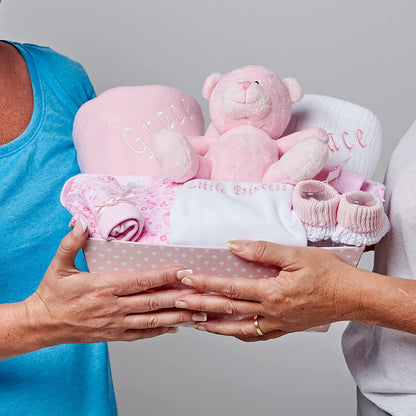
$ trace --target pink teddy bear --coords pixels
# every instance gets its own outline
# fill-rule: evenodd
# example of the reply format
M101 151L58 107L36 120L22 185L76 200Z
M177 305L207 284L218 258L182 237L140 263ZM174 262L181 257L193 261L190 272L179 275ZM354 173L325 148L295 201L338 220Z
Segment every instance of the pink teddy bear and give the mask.
M328 137L325 131L319 128L311 128L282 137L291 117L291 105L302 98L303 94L300 85L295 79L289 78L281 80L275 73L261 66L245 66L224 75L213 73L206 79L202 91L203 97L209 100L209 109L212 122L204 136L187 136L173 129L164 129L153 137L152 147L153 153L168 178L177 183L183 183L193 178L229 181L258 182L280 182L294 184L300 181L313 178L321 171L328 159Z

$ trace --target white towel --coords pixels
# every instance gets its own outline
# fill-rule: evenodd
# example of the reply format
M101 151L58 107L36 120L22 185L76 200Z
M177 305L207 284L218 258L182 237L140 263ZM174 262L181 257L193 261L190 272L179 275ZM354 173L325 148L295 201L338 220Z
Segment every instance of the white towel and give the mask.
M344 168L357 172L368 179L372 179L380 157L382 145L382 127L376 116L369 110L356 104L336 98L311 94L306 94L303 98L292 106L292 118L284 135L311 127L321 127L329 134L330 139L328 144L330 148L329 163L335 164L348 160Z

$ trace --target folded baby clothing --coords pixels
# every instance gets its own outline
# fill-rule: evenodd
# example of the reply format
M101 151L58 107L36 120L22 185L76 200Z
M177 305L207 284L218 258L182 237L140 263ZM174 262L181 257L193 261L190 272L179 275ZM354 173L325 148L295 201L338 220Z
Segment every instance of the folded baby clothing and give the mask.
M144 228L140 240L141 243L150 244L170 244L170 229L169 222L171 206L181 185L181 184L172 183L169 179L144 176L116 176L117 180L122 184L129 187L132 191L134 195L134 199L144 215Z
M321 241L332 240L332 242L345 245L362 246L374 245L389 231L389 221L384 211L383 200L373 193L361 191L351 191L341 195L329 183L313 180L298 182L294 189L292 199L293 210L297 213L306 230L308 240L313 243Z
M166 179L157 179L146 176L116 176L89 174L80 174L66 181L61 194L61 203L72 213L71 228L80 218L86 223L91 237L101 239L139 242L149 244L171 244L219 247L224 247L230 239L265 240L287 245L306 246L308 241L313 243L330 241L334 243L360 246L375 244L389 230L389 222L384 212L382 200L370 192L352 191L342 194L326 182L311 180L299 182L295 187L285 184L224 182L196 179L182 185L173 183Z
M293 186L285 184L273 183L254 183L224 182L209 180L194 179L184 184L178 191L170 211L170 240L172 244L219 247L225 247L228 241L233 239L264 240L287 245L306 246L307 242L305 230L297 214L292 210L291 201Z
M169 243L169 216L170 206L175 196L178 185L172 183L166 179L156 179L145 176L115 176L92 174L79 174L69 179L65 184L61 193L61 202L69 211L73 217L69 225L73 227L78 220L82 219L87 225L90 237L109 240L117 240L161 244Z
M74 224L81 219L87 224L90 236L110 240L138 241L144 224L144 216L138 207L133 203L131 191L127 188L121 187L117 181L111 176L99 176L95 177L90 175L81 174L73 177L66 182L61 193L61 202L70 212L73 216L70 225Z

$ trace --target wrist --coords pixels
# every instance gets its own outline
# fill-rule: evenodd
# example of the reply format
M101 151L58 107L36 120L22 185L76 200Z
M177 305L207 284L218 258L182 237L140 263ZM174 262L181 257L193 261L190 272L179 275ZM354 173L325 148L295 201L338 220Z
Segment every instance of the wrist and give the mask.
M364 284L366 271L344 263L337 271L337 285L335 289L335 301L334 301L336 313L335 321L347 321L358 320L362 316L364 304L365 291Z
M0 304L0 360L2 360L27 353L52 345L50 341L46 341L44 331L39 331L39 327L34 317L32 301L29 297L26 301L4 304Z
M52 320L47 307L36 292L35 293L22 302L24 308L26 327L27 334L29 335L31 343L35 350L58 344L57 340L54 340L52 326Z
M416 328L415 311L416 285L415 280L387 276L363 270L362 291L360 307L354 316L354 320L377 326L386 327L416 334Z

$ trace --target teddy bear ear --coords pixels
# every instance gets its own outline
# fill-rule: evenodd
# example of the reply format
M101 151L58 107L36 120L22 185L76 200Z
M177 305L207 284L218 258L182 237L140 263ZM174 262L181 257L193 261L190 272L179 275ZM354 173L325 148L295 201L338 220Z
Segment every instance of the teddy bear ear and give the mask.
M293 104L299 101L303 96L303 92L301 87L299 83L296 79L292 78L286 78L281 81L285 84L285 85L289 93L290 98Z
M218 73L211 73L207 78L204 83L202 90L202 94L205 99L209 100L211 96L212 92L219 81L222 77L222 75Z

